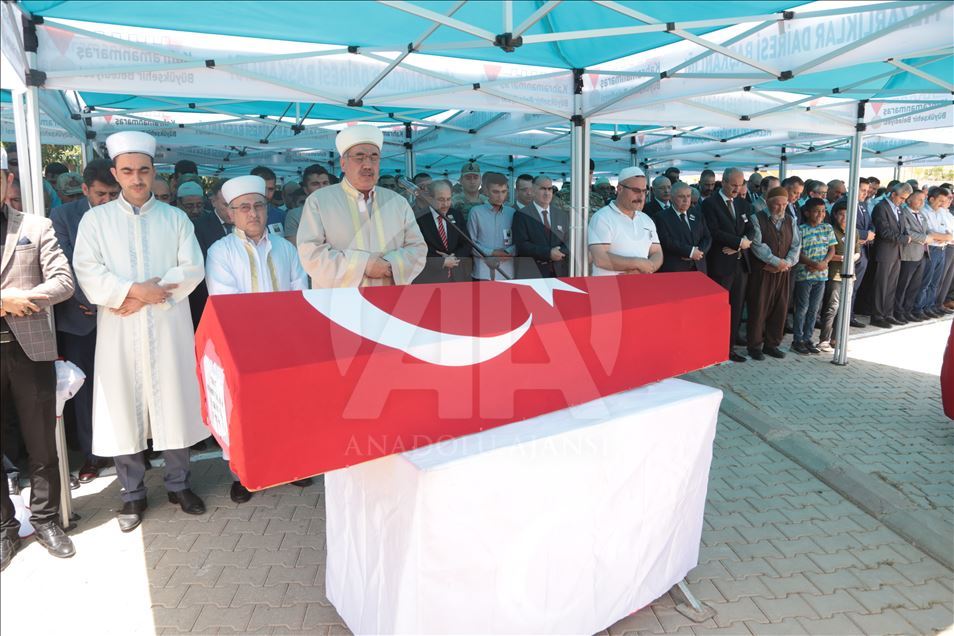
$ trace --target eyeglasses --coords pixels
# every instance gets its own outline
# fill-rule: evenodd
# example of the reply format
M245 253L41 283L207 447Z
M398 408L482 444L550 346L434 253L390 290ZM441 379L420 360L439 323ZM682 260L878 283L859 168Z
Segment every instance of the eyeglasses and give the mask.
M626 184L619 183L618 185L621 187L631 191L637 194L645 194L647 191L647 189L642 189L625 185Z
M380 163L381 155L376 153L369 154L365 153L348 153L348 158L353 161L360 164L367 162L374 164Z
M179 207L184 210L189 210L193 211L200 210L204 209L204 204L200 201L201 202L187 203L181 203Z
M244 214L248 214L254 209L256 213L260 214L265 212L267 208L266 204L262 202L258 202L253 205L248 203L244 203L238 206L229 206L230 209L238 211Z

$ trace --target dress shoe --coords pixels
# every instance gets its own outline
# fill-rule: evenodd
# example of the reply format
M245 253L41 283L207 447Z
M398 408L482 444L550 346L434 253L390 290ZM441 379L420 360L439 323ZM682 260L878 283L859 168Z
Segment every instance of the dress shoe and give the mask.
M88 459L80 469L78 473L78 482L84 484L92 481L99 476L100 467L91 459Z
M811 354L820 354L821 350L810 341L803 344L810 355Z
M870 324L871 326L888 329L892 328L894 325L886 319L876 318L872 318Z
M860 328L865 328L867 325L859 320L855 318L852 318L849 323L851 327L857 328L862 329Z
M907 317L910 322L922 322L928 320L930 318L921 312L910 312Z
M76 476L70 473L69 478L69 484L70 490L77 490L80 486L80 482Z
M908 322L902 318L897 317L893 316L889 316L885 320L893 325L899 326L908 324Z
M142 518L144 512L148 506L146 498L124 502L123 506L118 513L117 518L121 531L125 533L130 532L140 525Z
M306 478L290 482L293 485L301 487L306 487L312 485L313 481L311 477Z
M729 355L729 359L733 362L739 363L746 362L747 358L733 351Z
M68 558L74 556L75 552L75 548L71 540L55 521L44 524L35 526L35 537L38 542L45 547L52 556L59 558Z
M828 342L819 342L816 347L820 352L825 353L830 353L834 351L833 345Z
M810 354L805 344L806 343L798 342L792 342L791 350L799 354L804 355Z
M923 313L930 318L939 318L943 316L943 312L938 311L936 308L930 307L923 310L922 313Z
M205 514L206 509L202 500L188 488L180 491L168 493L168 502L175 504L179 504L184 513L195 515Z
M18 550L20 546L20 540L18 536L11 538L5 536L0 539L0 571L5 570Z
M954 309L949 309L945 306L943 305L939 305L941 306L935 307L936 311L938 311L943 315L949 315L954 314Z
M246 503L251 499L252 493L242 485L240 481L237 480L232 483L230 490L230 497L233 502L238 503Z
M764 361L765 357L762 350L752 349L748 349L748 353L751 358L758 361Z
M774 358L779 359L783 359L787 356L783 351L776 347L763 347L763 353Z
M943 307L950 310L954 311L954 300L948 300L943 303Z

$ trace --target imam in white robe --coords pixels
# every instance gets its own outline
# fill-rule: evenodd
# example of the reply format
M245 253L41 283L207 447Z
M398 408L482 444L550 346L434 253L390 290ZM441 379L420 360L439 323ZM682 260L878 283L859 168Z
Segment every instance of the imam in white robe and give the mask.
M154 450L186 448L210 435L201 418L192 323L188 296L204 277L202 255L190 220L184 212L152 197L138 211L121 196L116 200L88 210L79 226L73 261L77 280L89 300L98 306L93 415L93 452L101 457L136 453L147 448L147 438L152 438ZM108 311L122 305L132 284L156 277L161 278L160 284L178 284L166 302L147 306L126 318Z
M344 178L341 183L316 190L306 199L297 236L297 244L301 262L315 289L330 288L399 285L410 284L423 269L426 261L427 247L411 208L405 199L391 190L375 187L370 193L370 202ZM364 277L364 270L373 254L379 254L391 264L392 277L376 279Z
M206 281L209 295L260 292L304 290L308 288L308 278L299 260L296 248L287 240L277 235L267 233L257 243L248 238L242 230L235 229L233 233L215 242L208 251L206 262Z

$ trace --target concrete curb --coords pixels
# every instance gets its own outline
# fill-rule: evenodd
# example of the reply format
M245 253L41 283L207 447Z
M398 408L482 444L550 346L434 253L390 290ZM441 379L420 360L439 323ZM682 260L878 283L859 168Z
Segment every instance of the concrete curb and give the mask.
M931 512L919 508L892 486L842 461L838 456L815 443L804 434L783 425L772 422L742 399L713 382L703 372L694 378L723 391L722 412L755 434L776 450L804 468L814 476L919 549L949 569L954 570L954 524Z

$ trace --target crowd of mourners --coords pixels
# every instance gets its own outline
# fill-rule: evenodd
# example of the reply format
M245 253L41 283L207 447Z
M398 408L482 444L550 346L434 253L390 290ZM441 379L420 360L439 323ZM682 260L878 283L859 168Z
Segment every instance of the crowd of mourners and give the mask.
M167 177L155 172L155 139L144 133L118 133L107 140L109 158L91 159L79 173L58 162L44 167L45 213L23 210L15 147L7 147L1 164L3 213L2 319L4 464L0 557L4 569L20 546L11 495L19 492L18 465L27 468L32 485L30 518L38 540L56 557L71 557L76 551L59 523L59 470L52 430L55 383L54 360L64 357L88 377L64 413L80 465L70 487L91 481L113 462L122 488L118 524L124 533L138 527L148 506L143 476L161 452L168 500L192 515L205 513L204 503L189 487L189 450L207 444L195 371L194 335L210 295L329 288L569 276L571 225L585 229L591 276L699 271L726 289L731 311L726 355L735 362L787 357L781 346L786 332L793 334L789 351L806 356L835 348L840 319L856 328L896 326L954 314L954 222L951 183L923 187L913 180L883 184L874 176L849 183L743 173L742 169L706 170L690 185L673 166L652 178L635 165L594 180L595 165L590 162L590 191L583 210L573 211L570 182L545 174L508 176L467 160L455 176L420 173L408 180L380 172L382 134L375 126L357 125L339 132L340 173L316 163L282 182L271 168L260 166L232 180L201 177L196 163L180 160ZM231 500L242 504L254 496L233 472ZM858 189L853 242L848 244L849 188ZM841 301L846 258L853 262L850 307ZM306 475L293 483L308 486Z

